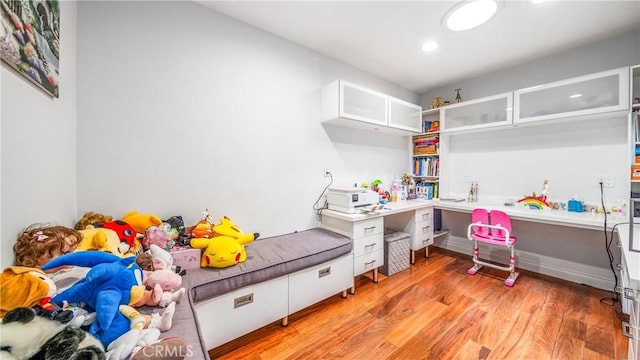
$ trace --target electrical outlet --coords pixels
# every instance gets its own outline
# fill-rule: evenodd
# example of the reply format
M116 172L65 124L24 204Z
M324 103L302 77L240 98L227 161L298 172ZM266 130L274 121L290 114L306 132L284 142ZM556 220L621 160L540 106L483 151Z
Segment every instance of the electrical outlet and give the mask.
M472 177L470 176L464 176L463 179L463 183L471 183L472 181Z
M614 188L615 186L615 177L611 175L601 175L596 178L597 184L599 187L601 182L602 182L604 188Z

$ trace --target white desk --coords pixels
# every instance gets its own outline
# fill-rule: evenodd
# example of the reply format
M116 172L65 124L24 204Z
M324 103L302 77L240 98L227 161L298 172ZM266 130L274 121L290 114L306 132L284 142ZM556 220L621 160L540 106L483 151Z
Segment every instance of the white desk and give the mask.
M326 209L322 210L318 226L352 238L354 255L354 277L368 271L373 271L373 282L378 282L378 268L384 264L384 228L408 232L411 237L411 250L410 257L411 263L415 263L415 251L424 248L433 243L433 209L434 201L416 200L392 202L386 204L383 209L371 214L348 214ZM428 252L424 251L426 257ZM354 287L351 292L355 292Z
M530 209L521 204L516 203L514 206L505 206L500 204L470 203L463 201L459 202L435 200L434 207L439 209L462 212L470 212L476 208L484 208L488 210L501 210L508 214L512 220L519 220L588 229L593 230L604 230L604 214L594 214L585 212L579 213L562 210L544 209L540 210L536 209ZM610 230L617 223L627 222L627 218L619 214L607 214L607 229Z
M628 359L637 359L640 355L640 252L631 251L629 245L629 224L621 224L617 229L618 236L622 253L620 272L622 311L629 316L629 323L623 321L622 325L623 333L629 337ZM636 224L633 231L634 243L640 241L640 225Z

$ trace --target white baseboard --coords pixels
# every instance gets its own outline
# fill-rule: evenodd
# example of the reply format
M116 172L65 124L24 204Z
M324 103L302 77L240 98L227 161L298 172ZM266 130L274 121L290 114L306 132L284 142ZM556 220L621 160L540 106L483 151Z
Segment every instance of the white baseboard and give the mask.
M589 285L602 290L613 291L615 282L612 271L608 268L602 268L578 263L525 251L519 251L516 246L516 267L577 283ZM473 252L473 242L468 239L449 235L441 238L436 238L434 245L452 251L472 256ZM509 251L504 248L479 244L481 258L504 264L508 264L509 260Z

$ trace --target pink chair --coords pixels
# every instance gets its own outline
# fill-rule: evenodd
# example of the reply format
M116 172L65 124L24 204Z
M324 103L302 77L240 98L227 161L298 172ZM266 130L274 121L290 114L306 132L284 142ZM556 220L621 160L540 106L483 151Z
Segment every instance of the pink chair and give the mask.
M477 208L472 211L472 222L468 227L468 239L474 241L474 251L473 258L474 266L467 271L469 275L474 275L484 266L506 271L509 271L509 276L504 282L506 286L512 287L519 275L515 270L515 262L516 260L514 250L516 241L516 237L511 235L512 229L510 220L507 214L498 210L493 210L489 212L485 209ZM478 242L482 242L487 244L508 247L511 252L509 266L502 266L480 260L479 253Z

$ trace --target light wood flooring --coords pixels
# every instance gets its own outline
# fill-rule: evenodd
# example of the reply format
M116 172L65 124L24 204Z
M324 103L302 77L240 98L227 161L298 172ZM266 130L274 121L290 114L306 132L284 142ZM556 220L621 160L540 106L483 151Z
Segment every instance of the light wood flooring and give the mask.
M513 289L503 285L505 272L484 268L473 277L465 272L472 264L471 257L431 246L428 259L424 258L424 252L416 254L416 265L389 277L381 275L376 285L366 274L355 278L356 293L344 299L337 295L290 316L287 328L274 323L223 346L210 350L211 359L491 359L626 359L628 342L621 332L620 322L610 301L600 301L611 297L613 293L529 272L523 270Z

